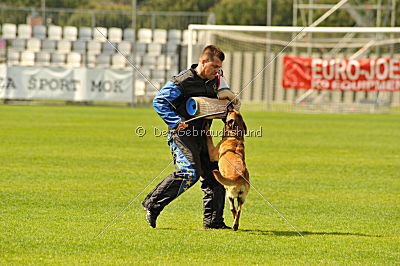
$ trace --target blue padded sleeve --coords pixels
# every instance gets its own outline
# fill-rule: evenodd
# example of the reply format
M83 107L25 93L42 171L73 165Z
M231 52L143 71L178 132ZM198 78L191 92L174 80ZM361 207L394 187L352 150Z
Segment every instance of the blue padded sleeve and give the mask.
M170 104L181 95L181 91L179 89L172 81L168 81L161 89L154 98L153 103L154 108L158 114L170 128L176 128L179 123L181 119L174 111L175 108Z

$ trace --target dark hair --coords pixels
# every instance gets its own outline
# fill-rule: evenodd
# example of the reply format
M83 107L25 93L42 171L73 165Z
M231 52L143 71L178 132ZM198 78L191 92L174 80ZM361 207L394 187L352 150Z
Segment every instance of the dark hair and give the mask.
M219 58L222 62L223 60L224 62L225 56L222 50L218 47L214 45L207 45L203 50L200 56L201 59L206 59L209 61L213 61L215 56Z

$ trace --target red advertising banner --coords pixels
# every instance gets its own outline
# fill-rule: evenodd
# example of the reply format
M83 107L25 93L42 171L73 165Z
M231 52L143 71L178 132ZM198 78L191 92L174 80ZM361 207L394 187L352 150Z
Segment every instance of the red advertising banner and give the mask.
M304 89L354 91L400 91L400 58L375 58L355 60L353 59L327 59L286 56L283 60L283 75L282 84L284 89Z

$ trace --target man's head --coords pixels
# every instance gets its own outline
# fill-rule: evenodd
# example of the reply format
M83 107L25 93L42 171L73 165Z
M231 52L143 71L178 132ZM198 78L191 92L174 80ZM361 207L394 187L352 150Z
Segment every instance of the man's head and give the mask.
M199 64L196 70L199 75L203 78L209 79L210 80L214 79L217 74L221 68L222 67L222 63L225 58L225 56L222 50L216 46L212 45L207 45L203 50L200 56L199 63Z

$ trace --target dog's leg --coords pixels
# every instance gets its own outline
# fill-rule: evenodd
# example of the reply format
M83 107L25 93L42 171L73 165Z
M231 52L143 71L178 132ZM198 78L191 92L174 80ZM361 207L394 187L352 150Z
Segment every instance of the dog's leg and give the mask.
M234 198L229 197L228 200L229 200L230 208L231 211L233 215L234 220L236 217L237 212L234 204Z
M220 145L218 144L216 148L214 145L213 140L208 128L207 133L207 146L210 159L210 161L218 161L218 150Z
M239 225L239 221L241 212L241 208L244 202L244 200L242 200L239 196L238 199L238 205L236 217L235 217L233 229L236 231L238 230Z

